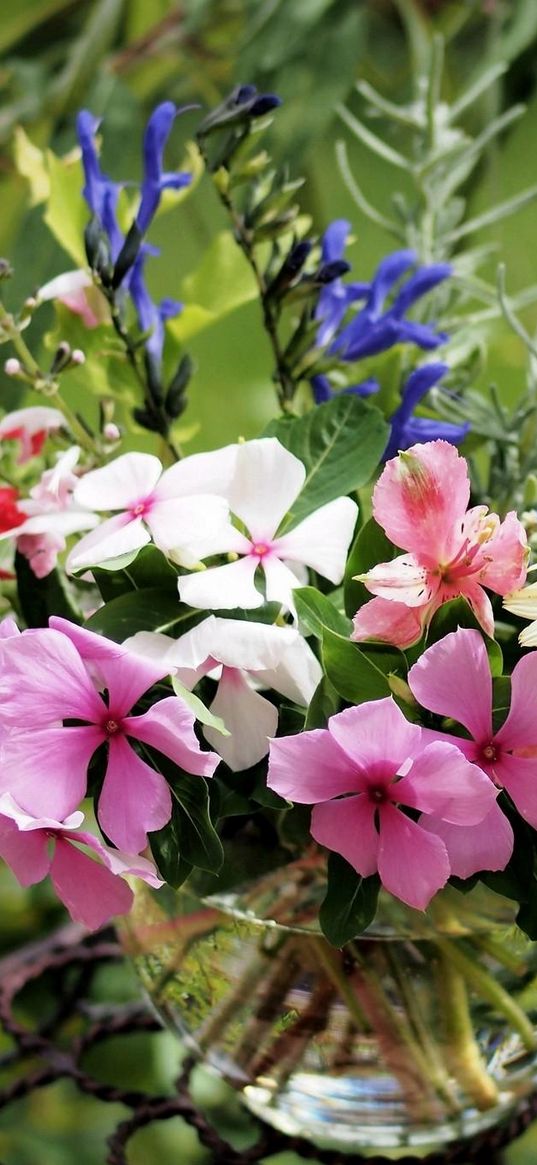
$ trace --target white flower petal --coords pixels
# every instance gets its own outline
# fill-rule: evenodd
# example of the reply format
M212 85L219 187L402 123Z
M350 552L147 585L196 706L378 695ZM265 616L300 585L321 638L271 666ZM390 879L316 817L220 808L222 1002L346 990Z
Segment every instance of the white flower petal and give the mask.
M162 472L162 466L158 458L150 454L138 452L132 452L121 455L107 465L89 472L81 479L76 487L74 496L76 504L104 512L127 509L152 494Z
M233 444L214 451L195 454L185 458L165 471L158 485L157 496L162 500L199 494L216 494L227 498L235 467L238 445Z
M339 583L343 577L348 549L352 538L358 511L357 503L346 497L341 497L327 504L307 517L294 529L277 540L275 550L283 558L304 563L320 573L334 583Z
M246 525L254 541L270 540L302 488L306 474L302 462L292 454L275 438L262 438L244 443L238 449L235 474L229 495L230 508Z
M80 269L64 272L49 281L38 290L36 298L41 302L52 300L68 295L85 288L92 286L93 281L89 273L86 270Z
M68 573L91 567L139 549L150 542L150 536L143 524L141 518L130 519L128 515L119 514L102 523L77 543L68 556L66 566Z
M241 672L233 669L224 668L215 699L211 706L211 712L221 717L230 734L227 738L214 729L204 726L203 733L207 741L233 771L243 771L262 759L268 752L270 738L276 734L278 721L277 709L267 700L252 689Z
M296 640L283 651L275 667L258 672L256 677L262 686L268 688L272 687L285 697L300 705L308 706L322 676L322 669L311 648L301 636L297 634Z
M186 567L192 567L205 557L231 549L237 533L229 521L229 511L227 503L224 499L215 495L192 496L181 498L172 498L155 502L145 518L155 544L165 553L173 552L174 561Z
M303 584L286 564L273 554L266 556L262 563L266 581L266 598L268 602L274 601L283 604L296 618L296 612L292 596L292 591Z
M183 576L178 579L178 587L181 600L191 606L202 609L211 608L216 609L253 608L263 605L263 595L254 587L254 577L258 559L249 556L232 563Z

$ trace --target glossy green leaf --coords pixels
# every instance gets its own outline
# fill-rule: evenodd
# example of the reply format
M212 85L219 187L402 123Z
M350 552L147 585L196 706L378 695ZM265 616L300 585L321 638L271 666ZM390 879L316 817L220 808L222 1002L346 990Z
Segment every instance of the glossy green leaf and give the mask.
M18 598L22 614L28 627L47 627L50 615L60 616L78 624L82 622L82 617L76 606L74 593L71 585L64 575L55 569L43 578L37 578L33 572L27 559L17 551L15 558L15 570L17 578L17 586Z
M172 685L174 692L189 708L193 713L198 721L203 724L215 729L224 736L229 736L230 734L222 718L212 714L200 698L183 685L175 674L172 678Z
M309 586L295 589L293 595L301 629L305 635L313 635L317 638L322 639L324 629L328 628L343 636L348 636L352 629L352 623L334 605L329 598L313 587Z
M339 854L330 853L327 865L328 883L326 896L320 908L319 916L322 929L328 941L334 946L339 948L359 935L369 926L375 916L380 885L378 875L362 878Z
M322 661L327 676L338 693L346 700L353 704L359 704L365 701L383 698L392 695L387 675L377 664L381 658L385 667L390 664L389 670L397 671L398 657L390 660L384 653L378 652L376 660L374 648L365 653L358 645L326 628L323 633L322 648Z
M315 691L309 706L304 727L307 730L326 727L329 718L340 710L340 698L335 688L327 676L323 676L320 681Z
M185 605L162 589L156 587L141 589L124 593L113 599L95 612L85 624L88 629L104 635L117 642L121 642L139 631L152 631L165 632L173 636L188 629L198 621L201 615Z
M292 524L296 524L310 513L337 497L349 494L369 481L380 460L388 438L389 428L380 411L356 396L342 395L313 409L300 418L283 417L271 422L263 435L277 437L284 446L302 461L306 468L306 478L302 491L293 506L291 516Z

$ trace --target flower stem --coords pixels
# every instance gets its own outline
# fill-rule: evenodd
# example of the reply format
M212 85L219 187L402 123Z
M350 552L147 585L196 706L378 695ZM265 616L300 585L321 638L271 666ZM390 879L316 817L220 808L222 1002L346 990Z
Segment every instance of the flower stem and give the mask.
M469 984L501 1014L505 1016L519 1034L525 1047L530 1051L537 1051L537 1037L533 1024L508 992L484 969L458 946L449 940L439 936L435 940L438 948Z
M441 953L437 977L437 983L441 1010L446 1036L446 1053L453 1075L469 1095L480 1111L494 1106L498 1101L498 1090L495 1082L488 1072L479 1051L475 1037L469 1008L467 987L464 977L456 967L450 954Z

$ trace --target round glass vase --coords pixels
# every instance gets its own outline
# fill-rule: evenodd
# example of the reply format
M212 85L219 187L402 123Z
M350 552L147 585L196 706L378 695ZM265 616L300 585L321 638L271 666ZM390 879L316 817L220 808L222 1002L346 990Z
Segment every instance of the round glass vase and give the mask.
M248 1110L285 1133L308 1138L318 1146L369 1155L423 1155L475 1135L510 1118L537 1085L537 947L514 927L515 905L480 885L466 895L447 887L424 915L382 894L375 923L361 936L338 951L323 938L316 917L324 892L324 861L316 855L269 872L243 887L207 895L194 878L175 893L167 888L155 893L140 883L132 913L121 925L122 941L157 1012L206 1066L238 1089Z

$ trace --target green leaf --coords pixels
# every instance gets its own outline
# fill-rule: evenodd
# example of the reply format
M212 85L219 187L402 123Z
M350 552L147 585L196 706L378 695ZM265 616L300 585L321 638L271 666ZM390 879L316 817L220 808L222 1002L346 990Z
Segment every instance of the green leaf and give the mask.
M172 686L175 693L189 708L194 714L197 720L201 723L215 729L224 736L229 736L230 732L228 731L222 718L212 714L199 697L192 692L182 684L175 674L172 678Z
M184 772L174 766L174 776L170 779L169 770L164 773L170 781L174 803L172 815L178 850L184 860L197 867L212 873L217 873L221 868L224 856L222 844L211 820L209 809L209 794L206 781L201 777Z
M47 208L44 218L48 226L61 246L68 254L78 268L85 268L87 263L84 246L84 230L88 217L87 208L82 197L83 177L82 167L80 161L58 159L52 151L48 151L46 156L50 185L50 190Z
M394 656L372 649L367 654L354 643L326 628L323 633L322 648L322 659L326 675L340 696L354 705L365 701L383 698L392 695L387 675L379 665L380 659L390 672L399 670L400 652Z
M352 623L334 605L329 598L312 586L294 589L293 595L299 620L304 635L313 635L321 640L324 628L328 628L343 636L348 636L352 629Z
M185 300L185 306L181 315L169 323L169 332L181 343L244 304L256 299L258 292L254 277L244 256L230 232L226 231L217 234L205 252L198 268L182 282L181 298Z
M15 570L17 578L17 591L21 611L28 627L47 627L50 615L58 615L78 624L82 623L82 617L75 605L70 593L70 585L64 575L55 569L42 579L37 578L33 572L27 559L17 551L15 558Z
M430 625L427 637L427 644L431 645L459 627L470 628L478 630L482 636L485 644L493 677L501 676L503 668L503 658L501 649L498 643L486 635L468 603L463 597L458 597L443 604L435 613Z
M344 582L344 588L345 610L348 616L352 618L359 608L372 597L363 583L356 581L354 576L365 573L377 564L390 561L401 552L390 542L381 526L371 517L359 531L349 554L345 571Z
M180 828L178 833L177 827L177 816L173 810L170 822L160 830L149 835L150 847L160 875L167 884L175 888L181 886L192 871L192 864L183 859L179 849Z
M309 706L304 727L305 730L325 727L329 718L340 710L340 698L332 683L327 677L323 675L316 689Z
M328 859L328 884L326 896L320 908L320 923L327 940L334 946L339 948L359 935L369 926L375 916L380 885L378 874L363 879L339 854L331 853Z
M112 599L92 615L85 625L88 629L105 636L117 642L121 642L139 631L150 631L167 632L173 636L188 629L204 615L179 602L178 598L159 587L151 587L127 592Z
M301 418L284 417L270 422L263 435L277 437L285 447L302 461L306 469L306 478L303 488L292 509L292 525L296 524L309 514L335 498L351 493L370 479L380 460L389 434L389 427L378 409L355 396L343 395L313 409Z

